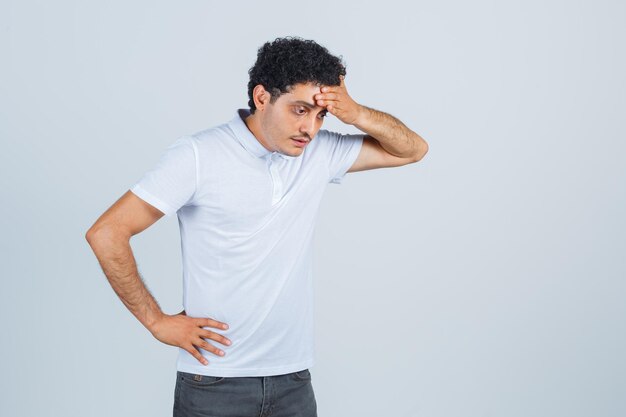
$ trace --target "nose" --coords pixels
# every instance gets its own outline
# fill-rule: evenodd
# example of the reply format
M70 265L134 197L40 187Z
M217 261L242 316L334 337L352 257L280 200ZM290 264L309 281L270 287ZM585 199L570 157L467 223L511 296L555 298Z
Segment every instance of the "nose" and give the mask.
M308 118L304 118L300 127L300 133L304 134L310 138L308 139L312 139L315 134L316 124L316 122L315 117L311 118L312 117L306 117Z

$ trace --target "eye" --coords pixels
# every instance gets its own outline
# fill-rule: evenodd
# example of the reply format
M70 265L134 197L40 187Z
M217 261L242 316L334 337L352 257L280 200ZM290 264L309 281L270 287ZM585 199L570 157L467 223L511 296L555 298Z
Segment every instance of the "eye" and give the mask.
M327 117L327 112L320 113L320 118L324 118Z
M304 115L306 113L306 109L303 107L295 107L295 113L299 115Z

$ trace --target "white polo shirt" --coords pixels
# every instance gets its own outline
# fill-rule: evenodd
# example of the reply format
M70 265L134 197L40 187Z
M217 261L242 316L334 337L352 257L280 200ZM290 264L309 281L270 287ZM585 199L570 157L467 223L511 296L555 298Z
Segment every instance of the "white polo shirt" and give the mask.
M200 353L210 362L206 367L180 347L176 369L189 373L228 377L280 375L310 368L314 363L314 328L312 266L312 248L315 224L321 199L328 182L339 183L358 156L365 134L343 134L320 130L300 156L294 157L267 150L248 129L243 120L250 112L240 108L230 122L180 138L167 148L154 168L146 173L130 188L134 194L169 216L177 212L181 236L183 275L183 306L189 317L209 317L229 324L228 330L205 327L232 340L231 347L207 338L209 343L225 351L223 358L201 348Z

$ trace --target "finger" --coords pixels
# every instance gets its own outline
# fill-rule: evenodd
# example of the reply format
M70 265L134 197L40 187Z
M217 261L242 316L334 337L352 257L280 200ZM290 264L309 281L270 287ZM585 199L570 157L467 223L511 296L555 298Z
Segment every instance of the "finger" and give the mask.
M321 100L338 100L340 99L340 95L336 93L326 93L324 94L320 94L316 95L316 99Z
M211 339L221 343L225 345L229 346L233 343L229 339L221 335L208 330L203 330L203 331L199 333L199 337L201 337L205 339Z
M182 348L186 350L188 352L195 358L204 365L208 365L208 360L205 359L196 348L192 345L188 346L182 346Z
M336 106L341 104L341 100L337 99L338 100L318 100L317 103L320 106L325 107L329 105L332 105L336 107Z
M325 86L320 89L321 93L330 93L337 92L339 91L341 86Z
M328 105L330 103L332 103L332 101L330 101L318 100L317 103L318 106L324 107Z
M225 352L214 346L210 344L203 339L199 337L198 338L194 344L199 347L205 350L213 353L218 356L224 356Z
M211 327L224 329L228 329L228 325L226 324L210 318L200 318L195 321L199 325L197 326L208 327L206 326Z

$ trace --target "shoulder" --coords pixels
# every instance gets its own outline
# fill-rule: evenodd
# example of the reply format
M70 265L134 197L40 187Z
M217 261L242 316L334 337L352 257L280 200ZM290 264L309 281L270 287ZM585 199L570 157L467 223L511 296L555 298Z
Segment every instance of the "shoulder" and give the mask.
M355 148L360 148L365 134L361 133L343 133L326 130L320 130L317 134L313 142L318 141L318 146L331 152L335 152Z
M320 141L321 142L327 142L333 138L337 138L340 134L340 133L324 129L320 129L317 134L316 133L315 139Z
M232 144L232 139L235 137L227 122L219 125L197 131L188 135L187 137L190 142L193 143L197 150L212 150L220 147L226 144Z
M232 136L232 131L227 123L223 123L212 127L197 131L188 135L191 138L197 143L218 139L223 137Z

